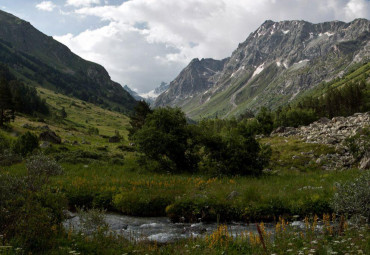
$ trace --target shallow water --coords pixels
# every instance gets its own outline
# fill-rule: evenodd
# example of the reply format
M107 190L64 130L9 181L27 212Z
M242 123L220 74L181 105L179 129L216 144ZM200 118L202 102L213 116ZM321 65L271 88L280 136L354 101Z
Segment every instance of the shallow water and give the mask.
M180 239L200 236L212 233L217 227L217 223L198 223L194 224L186 223L172 223L167 217L133 217L110 213L105 213L105 220L108 224L111 231L123 236L130 240L135 241L145 240L154 241L161 243L173 242ZM251 231L257 233L256 224L249 224L238 222L227 223L229 232L234 236L236 236L245 231ZM78 231L80 224L80 217L76 214L72 214L74 217L65 221L64 225L67 229L71 228ZM267 231L273 230L274 224L266 224L265 227Z

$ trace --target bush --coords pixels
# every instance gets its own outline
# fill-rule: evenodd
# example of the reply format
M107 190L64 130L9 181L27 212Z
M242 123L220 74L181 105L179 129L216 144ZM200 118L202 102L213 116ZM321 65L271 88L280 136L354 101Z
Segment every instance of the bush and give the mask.
M147 157L160 163L163 169L171 172L194 171L195 165L187 151L188 147L188 140L190 137L185 114L178 108L159 108L145 118L145 124L138 130L134 134L132 138L138 147L138 151L142 153Z
M105 221L105 217L104 216L105 210L97 209L95 208L87 210L79 208L77 208L77 212L80 220L80 231L86 235L96 234L94 233L99 232L104 233L108 231L109 227L108 223Z
M351 152L355 159L360 160L368 151L370 147L370 128L364 128L359 132L355 135L346 139L344 144L348 147L350 152Z
M261 147L261 146L248 131L241 129L235 129L227 136L222 137L220 136L210 136L204 139L204 149L205 155L200 163L202 170L213 174L232 175L259 175L262 173L262 169L268 164L271 153L271 151L268 146Z
M70 151L62 153L57 153L59 154L54 155L54 157L58 162L62 162L75 164L80 163L90 163L95 160L99 160L103 158L104 158L104 154L88 151L80 150L76 150L74 151Z
M6 150L9 150L10 146L10 142L4 135L0 134L0 153L2 153Z
M113 197L113 203L114 207L124 214L130 215L141 216L166 216L165 208L170 204L171 204L172 200L168 195L163 192L154 192L150 195L144 195L137 191L130 191L128 192L124 192L117 194Z
M358 178L355 181L342 184L337 183L337 190L331 202L331 206L337 214L344 214L350 216L362 216L366 218L369 223L370 219L370 171L365 172Z
M15 177L3 174L0 178L0 232L4 237L6 242L16 247L22 247L27 253L44 253L55 245L55 240L62 230L61 224L64 219L63 209L65 208L66 201L63 195L57 190L50 188L46 180L39 179L39 175L22 177ZM42 163L38 164L28 164L29 172L45 173L44 167L48 168L48 163Z
M23 156L26 156L31 153L36 149L38 148L39 144L38 137L32 133L28 132L26 132L26 133L22 135L17 139L13 145L13 150L14 152Z
M57 164L55 160L48 157L42 154L32 156L29 160L27 160L26 166L29 180L30 180L31 189L35 189L39 187L38 186L48 182L50 177L53 176L60 175L64 172L63 171L62 167L58 164Z
M9 150L4 150L6 151L0 152L0 166L9 166L22 161L22 157L20 155L16 154Z

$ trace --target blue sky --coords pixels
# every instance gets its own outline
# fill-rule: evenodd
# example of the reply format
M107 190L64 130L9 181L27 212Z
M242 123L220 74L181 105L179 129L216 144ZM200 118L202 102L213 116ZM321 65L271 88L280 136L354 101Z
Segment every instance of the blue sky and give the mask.
M275 21L299 19L316 23L325 21L338 20L349 22L356 18L370 18L370 0L364 0L180 0L132 0L128 1L120 0L0 0L0 8L30 22L36 28L66 45L74 52L84 58L101 64L107 69L113 79L123 85L127 84L132 88L141 93L146 92L158 86L162 81L169 82L174 79L185 66L195 57L202 58L212 57L218 59L230 56L233 50L266 20L270 19Z

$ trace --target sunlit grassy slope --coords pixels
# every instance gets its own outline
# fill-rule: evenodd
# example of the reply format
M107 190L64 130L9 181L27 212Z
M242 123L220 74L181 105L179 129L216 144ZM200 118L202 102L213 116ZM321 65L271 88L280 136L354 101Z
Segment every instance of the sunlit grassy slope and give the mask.
M42 88L37 88L40 96L44 99L50 107L52 112L51 116L43 117L32 117L21 115L16 117L15 123L12 123L13 129L12 134L20 134L29 131L39 134L43 131L38 128L46 125L53 131L63 139L61 140L70 142L62 145L72 150L78 148L86 150L94 150L103 146L107 146L107 151L116 151L117 144L107 142L109 137L113 136L118 132L123 138L121 143L128 143L127 137L129 122L129 118L125 115L107 110L101 108L95 105ZM60 116L60 110L64 107L67 117L63 120ZM92 134L88 132L93 128L99 129L99 134ZM34 129L25 128L25 123L34 128ZM79 143L76 145L70 145L75 141ZM80 144L84 141L92 144Z

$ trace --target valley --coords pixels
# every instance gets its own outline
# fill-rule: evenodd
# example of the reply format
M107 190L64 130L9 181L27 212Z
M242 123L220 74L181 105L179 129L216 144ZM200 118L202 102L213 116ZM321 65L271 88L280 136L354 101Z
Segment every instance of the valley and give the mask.
M206 59L193 59L170 84L162 82L159 87L141 96L128 86L123 87L111 79L104 67L81 58L60 43L36 30L31 24L0 10L0 254L273 254L370 254L370 248L370 185L370 99L369 20L357 19L347 23L336 21L315 24L304 21L266 21L242 43L229 57L222 60Z

